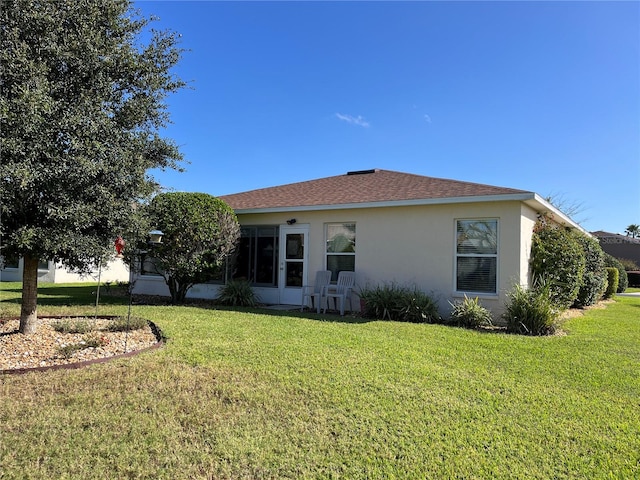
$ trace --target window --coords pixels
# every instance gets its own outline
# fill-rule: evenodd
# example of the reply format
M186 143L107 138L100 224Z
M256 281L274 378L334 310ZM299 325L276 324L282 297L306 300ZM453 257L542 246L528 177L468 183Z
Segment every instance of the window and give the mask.
M19 268L19 258L16 256L4 256L3 259L2 267L4 268L11 269L15 269Z
M38 263L38 270L49 270L49 264L48 260L45 259L45 260L40 259Z
M493 294L497 293L498 222L497 218L485 220L457 220L456 225L456 291L462 292L483 293Z
M278 286L277 264L279 232L278 226L246 226L241 228L241 237L231 260L231 279L247 279L252 285L269 286Z
M326 268L332 272L332 281L336 281L339 271L355 271L356 223L340 223L338 224L326 224Z

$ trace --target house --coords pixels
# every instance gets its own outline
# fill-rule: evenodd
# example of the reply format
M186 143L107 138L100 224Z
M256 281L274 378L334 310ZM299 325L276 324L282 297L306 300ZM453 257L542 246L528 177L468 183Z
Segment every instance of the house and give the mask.
M73 272L64 267L62 264L47 260L40 261L38 267L38 282L61 283L98 282L98 273L102 282L129 281L129 268L120 258L115 258L100 269L100 272L94 271L89 274L82 275ZM23 262L22 258L4 259L4 268L0 269L0 281L5 282L22 282Z
M603 250L614 257L620 259L627 259L633 261L635 264L640 266L640 238L636 238L619 234L601 231L591 232L598 240Z
M362 287L391 282L415 287L434 296L444 314L450 308L448 302L467 296L478 296L483 304L497 314L503 311L508 291L516 284L528 285L530 281L529 261L533 228L540 215L547 214L557 222L582 230L578 225L534 192L423 176L378 169L372 169L308 181L238 193L220 197L236 211L241 227L241 239L233 262L228 268L226 278L244 278L250 281L259 297L264 303L301 305L301 286L314 281L316 271L329 269L335 280L340 270L356 271L356 285ZM168 291L161 277L143 274L136 284L136 292L167 295ZM188 297L214 298L220 283L213 282L192 287ZM354 293L353 308L358 309L357 297Z

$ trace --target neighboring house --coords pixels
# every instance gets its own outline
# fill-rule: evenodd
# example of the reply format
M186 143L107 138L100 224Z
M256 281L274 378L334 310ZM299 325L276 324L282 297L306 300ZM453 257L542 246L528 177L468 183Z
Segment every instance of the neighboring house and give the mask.
M633 238L629 236L601 231L591 232L598 239L603 250L614 257L620 259L628 259L633 261L636 265L640 266L640 238Z
M300 305L302 286L314 281L316 270L332 270L334 282L340 270L354 270L358 287L395 282L401 285L413 286L435 297L443 314L449 310L449 302L467 296L478 296L483 304L497 314L503 311L508 293L516 283L526 286L530 283L529 261L533 228L540 215L544 214L555 221L582 230L577 224L535 193L526 191L376 169L228 195L220 197L236 211L241 227L241 238L234 260L227 270L227 278L247 278L263 303ZM145 274L136 282L136 292L169 295L162 277ZM214 298L219 285L213 282L194 286L187 295L192 298ZM352 305L356 311L359 305L355 293Z
M92 282L98 282L98 272L100 275L100 282L129 281L129 268L121 259L115 258L110 262L101 268L99 272L96 270L89 274L81 275L70 271L61 264L58 264L52 261L41 261L38 266L38 282L63 283ZM22 282L23 260L15 258L4 260L4 268L0 269L0 281L5 282Z

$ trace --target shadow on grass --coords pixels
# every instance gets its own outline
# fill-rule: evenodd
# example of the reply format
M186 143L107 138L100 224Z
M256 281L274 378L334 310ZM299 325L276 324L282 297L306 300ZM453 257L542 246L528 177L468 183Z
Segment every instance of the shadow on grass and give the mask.
M38 304L43 306L48 305L54 306L63 305L67 306L86 305L94 304L96 299L97 287L96 283L91 285L63 286L43 286L38 288ZM128 304L128 297L119 293L114 292L113 287L109 293L105 287L101 287L100 292L100 304L105 305L124 305ZM0 290L3 292L15 293L15 296L1 300L2 303L12 303L21 304L21 300L22 288L2 288L0 284Z

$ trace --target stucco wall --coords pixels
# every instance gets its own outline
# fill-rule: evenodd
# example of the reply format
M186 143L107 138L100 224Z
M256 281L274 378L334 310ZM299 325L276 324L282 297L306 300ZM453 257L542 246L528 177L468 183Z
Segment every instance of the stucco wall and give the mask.
M54 263L50 261L48 263L49 269L38 269L38 282L53 283L65 283L94 282L98 282L98 270L86 275L81 275L68 271L63 265ZM114 259L103 267L100 276L101 283L107 282L124 281L129 281L129 270L125 263L120 259ZM0 280L8 282L22 282L23 259L19 260L18 268L7 268L0 271Z
M532 227L535 222L535 212L519 202L492 202L481 204L476 203L443 205L373 208L266 214L239 215L239 222L244 225L271 225L284 224L287 219L296 218L297 224L308 224L310 228L309 263L310 279L315 271L325 268L324 241L324 227L326 223L356 223L356 281L358 286L373 285L386 282L396 282L403 285L414 285L437 298L442 314L448 314L450 307L448 302L463 296L456 293L454 276L455 220L462 219L498 218L499 227L498 290L497 295L480 295L482 303L498 315L502 312L507 293L515 283L528 284L528 260Z

